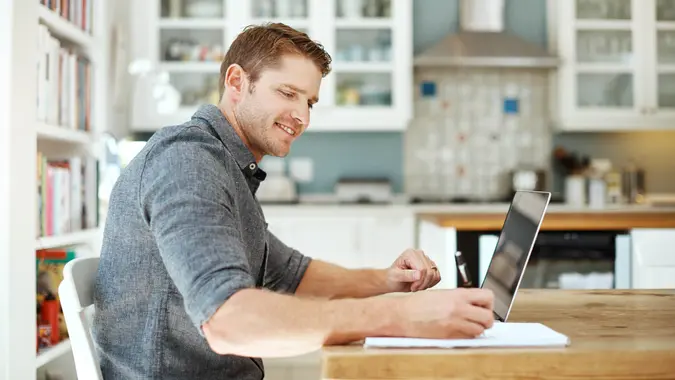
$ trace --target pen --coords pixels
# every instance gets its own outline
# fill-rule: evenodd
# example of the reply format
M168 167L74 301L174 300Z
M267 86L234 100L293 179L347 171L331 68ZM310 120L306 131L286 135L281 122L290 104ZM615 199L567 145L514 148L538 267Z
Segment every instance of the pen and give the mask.
M473 285L469 273L467 266L461 251L457 251L455 254L455 258L458 270L462 278L462 283L463 281L462 287L466 288L470 288L474 286Z

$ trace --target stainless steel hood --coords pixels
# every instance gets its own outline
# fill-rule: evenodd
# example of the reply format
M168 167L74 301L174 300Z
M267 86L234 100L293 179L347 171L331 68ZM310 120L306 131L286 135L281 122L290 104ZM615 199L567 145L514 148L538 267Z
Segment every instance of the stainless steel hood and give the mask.
M548 68L558 67L559 59L543 48L514 35L504 31L504 0L462 0L460 6L460 31L455 34L450 34L433 46L414 58L414 66L453 66Z

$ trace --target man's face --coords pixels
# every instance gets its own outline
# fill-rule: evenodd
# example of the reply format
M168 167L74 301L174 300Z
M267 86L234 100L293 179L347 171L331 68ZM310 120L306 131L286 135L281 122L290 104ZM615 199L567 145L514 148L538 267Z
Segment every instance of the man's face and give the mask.
M239 125L246 136L250 148L258 159L265 155L284 157L289 153L292 142L302 134L309 124L311 106L318 101L318 95L322 77L320 71L312 61L301 56L289 55L283 58L278 68L269 68L261 72L258 81L251 86L250 81L244 81L241 92L240 97L234 107L234 114Z

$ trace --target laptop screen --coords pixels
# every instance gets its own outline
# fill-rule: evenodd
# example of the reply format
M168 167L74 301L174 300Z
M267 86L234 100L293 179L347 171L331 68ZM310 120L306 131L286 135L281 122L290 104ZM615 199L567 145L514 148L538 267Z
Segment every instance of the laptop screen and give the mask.
M481 287L491 289L494 294L494 312L500 321L506 321L515 297L540 228L541 223L550 199L550 193L540 192L519 191L515 193L511 204L484 280Z

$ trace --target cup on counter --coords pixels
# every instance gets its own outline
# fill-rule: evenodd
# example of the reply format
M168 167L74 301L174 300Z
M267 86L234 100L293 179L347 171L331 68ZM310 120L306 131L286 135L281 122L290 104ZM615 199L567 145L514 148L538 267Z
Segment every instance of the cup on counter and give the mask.
M587 191L586 192L587 186L586 177L582 175L568 175L565 179L565 200L567 205L574 206L582 206L586 205L587 199L586 195Z
M606 207L607 199L607 188L606 183L603 178L593 178L593 177L589 179L588 186L588 201L589 207L598 209Z

